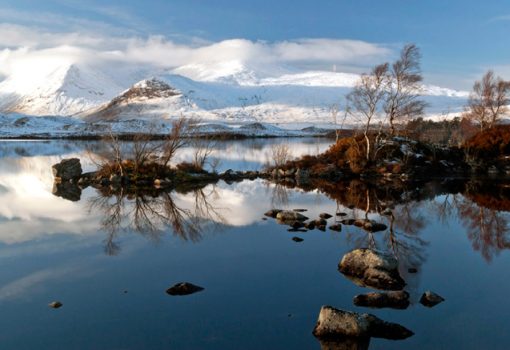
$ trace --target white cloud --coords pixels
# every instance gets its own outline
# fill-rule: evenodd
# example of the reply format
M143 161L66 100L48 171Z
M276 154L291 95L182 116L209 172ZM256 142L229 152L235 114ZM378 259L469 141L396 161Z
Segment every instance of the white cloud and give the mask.
M113 62L129 63L157 68L171 69L188 64L211 64L222 62L236 61L248 65L263 67L269 65L309 65L329 67L334 64L344 67L355 67L371 65L385 60L392 55L392 50L386 46L359 41L332 39L301 39L289 41L275 42L252 41L244 39L233 39L216 42L209 42L196 38L191 38L186 45L158 35L143 37L133 34L127 37L113 33L106 35L93 31L69 31L53 32L26 25L3 23L0 27L0 75L9 75L11 70L21 62L35 62L43 58L50 60L72 62L84 62L96 65L105 64L111 66ZM35 21L42 23L53 19L44 13ZM73 23L79 20L73 19Z

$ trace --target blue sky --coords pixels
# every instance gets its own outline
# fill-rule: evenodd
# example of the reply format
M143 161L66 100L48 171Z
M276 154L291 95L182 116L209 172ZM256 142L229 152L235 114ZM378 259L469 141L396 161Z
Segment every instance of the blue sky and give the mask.
M258 0L254 1L226 0L81 1L75 0L0 0L0 23L4 25L16 25L16 35L25 35L19 46L27 45L24 39L32 46L37 46L38 37L30 41L31 29L39 33L46 32L55 34L76 33L108 37L145 39L156 35L173 43L194 46L236 38L273 43L298 40L303 38L352 40L369 43L396 52L403 43L414 42L421 48L423 56L423 70L427 81L450 87L469 88L473 80L489 67L506 78L510 78L510 46L508 42L510 31L510 1L438 0L419 1L409 0L358 0L354 1L330 0L303 1L295 0ZM13 42L2 43L0 39L0 46L13 48ZM379 56L382 60L392 58L389 54ZM347 59L339 63L346 68L349 64ZM352 57L352 65L356 66L357 57ZM311 58L307 58L308 64L313 63ZM17 33L26 29L24 34ZM367 66L373 61L368 59Z

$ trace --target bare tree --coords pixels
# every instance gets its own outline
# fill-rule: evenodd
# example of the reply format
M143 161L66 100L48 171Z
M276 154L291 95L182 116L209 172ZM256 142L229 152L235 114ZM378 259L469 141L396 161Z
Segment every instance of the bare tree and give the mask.
M506 81L499 77L495 77L493 71L490 70L483 76L481 81L476 81L473 86L473 90L469 98L464 115L467 118L479 124L480 132L495 125L508 111L507 106L510 102L508 95L510 88L510 82Z
M212 155L217 144L213 137L209 136L205 136L193 139L192 143L194 150L192 162L193 166L197 169L203 169L207 162L208 158Z
M268 161L269 165L272 161L273 166L277 168L282 166L292 159L292 153L290 148L288 144L284 143L280 143L282 144L276 144L271 147L270 154L271 159Z
M171 160L175 156L176 152L187 144L186 134L190 131L191 128L194 123L190 120L183 117L180 118L172 122L172 129L168 136L166 137L162 147L161 163L166 167Z
M351 92L347 95L347 99L352 107L351 113L363 123L364 127L364 135L366 143L366 160L369 161L371 152L371 144L369 136L371 124L379 111L386 94L387 84L387 77L389 65L387 63L375 66L370 74L363 74L358 82Z
M426 103L419 99L422 85L421 84L423 78L421 74L420 63L421 56L418 47L414 44L408 44L402 49L399 59L390 66L388 77L387 92L383 108L386 114L386 119L390 126L390 132L392 136L395 135L395 124L401 121L408 120L423 115Z

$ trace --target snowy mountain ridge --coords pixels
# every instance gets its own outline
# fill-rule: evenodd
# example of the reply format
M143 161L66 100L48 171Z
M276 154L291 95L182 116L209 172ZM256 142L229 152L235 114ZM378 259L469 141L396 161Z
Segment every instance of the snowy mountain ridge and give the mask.
M331 123L331 106L344 103L344 97L356 83L359 75L349 73L318 71L301 71L294 68L277 66L255 67L239 61L227 61L208 64L190 64L165 72L136 67L95 67L75 62L59 62L16 70L0 83L0 114L16 113L34 116L74 116L85 120L170 119L181 115L197 117L201 119L228 122L309 123ZM435 86L424 86L423 94L430 107L428 112L431 116L444 114L446 110L455 112L460 111L468 93Z

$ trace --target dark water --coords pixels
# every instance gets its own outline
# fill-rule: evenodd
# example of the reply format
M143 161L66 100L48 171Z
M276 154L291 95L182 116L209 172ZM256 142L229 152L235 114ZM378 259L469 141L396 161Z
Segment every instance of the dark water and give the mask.
M72 202L52 195L51 165L66 157L80 156L89 170L94 165L86 160L86 147L99 145L58 141L54 142L0 142L0 349L320 349L321 345L311 334L321 306L328 305L347 310L372 313L385 320L399 323L415 332L414 336L402 341L371 339L369 349L507 349L510 338L507 323L510 312L509 291L510 241L505 184L491 182L490 192L483 183L445 185L444 181L395 189L360 183L339 184L334 191L306 191L272 185L260 180L229 185L223 182L189 193L173 193L160 197L103 197L90 187L84 191L80 201ZM406 310L369 309L353 306L353 295L371 291L355 285L337 271L338 262L347 251L359 247L373 247L393 253L399 260L413 304ZM369 217L388 224L391 229L371 235L354 226L344 226L342 231L292 233L272 220L262 220L263 213L272 207L308 209L306 215L313 218L321 213L343 211L350 217L365 217L364 208L369 207ZM272 143L290 142L295 155L320 151L328 145L326 140L255 140L220 144L216 156L223 160L220 168L259 169ZM205 287L203 292L176 298L165 293L167 288L183 280ZM425 290L432 290L447 300L433 309L424 307L417 301ZM393 206L394 222L376 213L380 206ZM64 304L60 309L50 309L47 304L57 299ZM418 274L407 274L407 267L417 267ZM303 238L301 243L292 242L293 235Z

